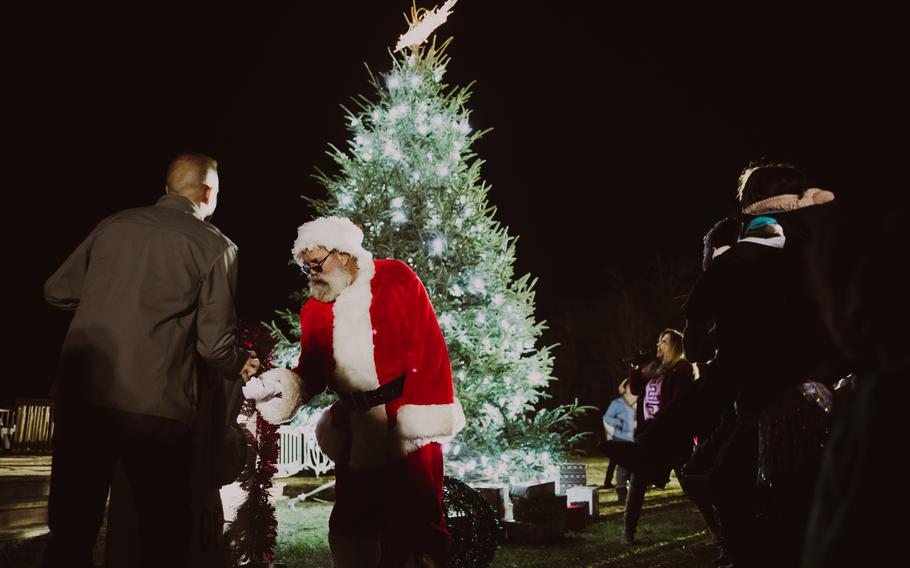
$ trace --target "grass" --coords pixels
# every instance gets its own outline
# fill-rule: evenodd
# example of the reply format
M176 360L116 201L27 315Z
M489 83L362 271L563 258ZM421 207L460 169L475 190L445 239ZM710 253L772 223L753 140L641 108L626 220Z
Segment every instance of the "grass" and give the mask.
M321 502L315 501L298 504L295 512L289 508L286 503L279 503L276 507L276 515L279 524L276 557L289 568L298 566L315 567L332 567L327 539L328 521L332 506L332 502Z
M664 490L652 489L647 494L635 544L630 546L621 544L623 508L616 505L614 492L601 492L601 516L580 532L570 532L560 541L544 545L506 544L498 549L491 568L660 567L684 568L709 566L716 554L698 511L683 494L674 478ZM327 539L328 518L331 511L333 494L330 489L291 509L286 499L276 503L276 514L279 524L276 558L288 567L332 568ZM0 546L0 565L11 568L25 568L39 565L47 537L40 537L31 540ZM293 477L276 481L285 484L284 494L291 497L313 489L331 478ZM605 459L590 458L579 460L588 464L588 479L592 484L602 482L606 465ZM96 564L103 558L104 526L96 548Z
M615 492L601 492L601 517L588 525L583 532L567 533L565 539L544 545L506 544L498 550L491 568L618 567L707 567L716 554L699 512L683 494L674 478L666 488L649 490L639 525L636 544L629 546L621 544L623 509L615 503ZM330 568L331 564L327 541L327 522L332 504L324 500L300 503L293 512L284 501L275 505L280 527L276 557L289 567ZM311 478L296 477L280 480L286 483L285 494L292 496L310 490L324 481ZM597 458L587 458L580 461L588 464L588 479L592 483L603 482L607 461Z
M622 508L614 505L605 506L600 519L589 524L583 532L569 533L560 541L544 545L506 544L498 550L491 568L618 567L685 567L708 566L716 554L698 511L681 493L678 487L671 484L664 490L653 490L649 492L638 530L638 542L631 546L621 545L622 523ZM327 502L308 502L297 505L295 512L282 502L275 508L280 525L276 558L289 567L328 568L332 566L327 543L327 523L332 504Z

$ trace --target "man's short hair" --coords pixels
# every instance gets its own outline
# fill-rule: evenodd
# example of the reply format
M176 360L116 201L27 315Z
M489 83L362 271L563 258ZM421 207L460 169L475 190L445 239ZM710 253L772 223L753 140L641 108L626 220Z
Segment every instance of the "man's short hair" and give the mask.
M192 198L200 196L204 192L206 176L210 170L217 170L217 162L212 158L206 155L197 153L185 153L176 157L170 164L168 168L166 181L168 192L177 194Z

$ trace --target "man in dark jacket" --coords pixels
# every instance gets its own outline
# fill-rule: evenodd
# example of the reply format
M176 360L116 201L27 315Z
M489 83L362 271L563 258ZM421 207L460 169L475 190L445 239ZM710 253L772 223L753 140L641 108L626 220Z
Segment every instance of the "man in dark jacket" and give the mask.
M49 513L51 537L44 560L44 566L92 566L92 550L99 530L115 463L120 460L135 498L143 561L149 565L175 565L187 557L190 531L191 476L199 376L206 368L246 380L259 368L256 356L236 347L234 301L237 247L206 219L216 210L218 192L217 163L201 154L184 154L175 159L168 169L166 192L154 206L122 211L102 221L44 285L45 299L54 307L76 311L63 345L60 373L52 391L57 403Z

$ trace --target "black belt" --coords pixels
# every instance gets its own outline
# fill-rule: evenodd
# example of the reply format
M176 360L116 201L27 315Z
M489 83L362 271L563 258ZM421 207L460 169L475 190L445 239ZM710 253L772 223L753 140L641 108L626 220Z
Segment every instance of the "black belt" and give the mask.
M371 408L391 401L401 396L403 392L405 374L396 379L383 385L376 389L371 391L362 391L350 393L338 393L338 399L344 408L350 411L365 412Z

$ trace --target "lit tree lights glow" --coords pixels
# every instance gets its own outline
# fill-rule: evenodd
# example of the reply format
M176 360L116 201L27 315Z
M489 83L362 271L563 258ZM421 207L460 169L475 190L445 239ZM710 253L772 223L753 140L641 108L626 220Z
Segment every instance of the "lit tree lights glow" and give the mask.
M515 240L494 218L495 209L487 201L488 186L479 177L483 162L470 149L488 131L472 129L468 107L471 87L450 87L442 82L449 59L445 52L450 40L437 47L434 38L429 45L411 47L392 56L392 68L382 76L369 75L375 98L357 96L351 109L344 108L350 137L345 149L330 145L329 153L338 169L335 175L318 172L316 178L327 191L326 200L308 199L320 215L344 215L364 229L364 246L377 257L405 260L421 278L432 301L449 349L456 392L468 420L465 430L445 448L448 471L462 478L506 481L538 477L552 471L582 435L572 433L572 419L587 408L573 405L545 411L534 406L548 396L543 389L553 380L551 347L535 348L545 324L534 319L534 281L528 276L514 277ZM299 329L295 310L278 312L292 329L289 337L272 324L277 341L276 357L290 367L296 360Z

